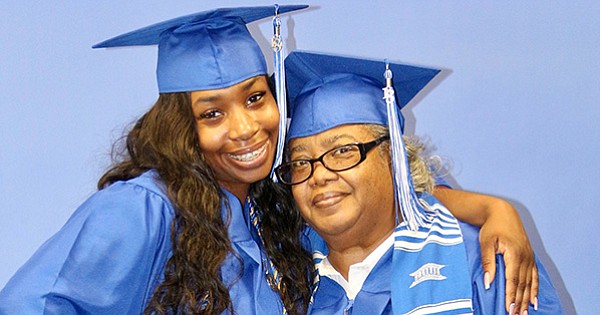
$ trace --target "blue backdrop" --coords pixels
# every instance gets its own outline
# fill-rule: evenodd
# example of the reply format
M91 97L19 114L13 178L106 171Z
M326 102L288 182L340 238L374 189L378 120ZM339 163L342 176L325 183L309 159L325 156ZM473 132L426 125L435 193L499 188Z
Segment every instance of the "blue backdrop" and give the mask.
M518 208L537 253L549 269L568 314L596 314L598 305L600 250L593 226L600 219L594 200L600 193L600 168L597 163L600 152L600 88L600 2L594 1L395 1L311 1L312 8L284 19L288 47L392 60L444 69L441 78L404 111L409 121L408 131L428 138L435 151L451 162L453 179L461 188L506 197ZM110 163L111 144L120 137L132 121L155 101L157 94L154 74L156 49L149 47L92 51L91 45L120 33L166 19L219 6L272 5L245 1L153 1L144 0L91 2L68 0L55 2L10 1L0 12L0 195L0 253L0 287L41 244L64 224L71 213L95 188L96 181ZM267 51L271 23L269 19L251 25L252 31ZM283 5L299 2L280 1Z

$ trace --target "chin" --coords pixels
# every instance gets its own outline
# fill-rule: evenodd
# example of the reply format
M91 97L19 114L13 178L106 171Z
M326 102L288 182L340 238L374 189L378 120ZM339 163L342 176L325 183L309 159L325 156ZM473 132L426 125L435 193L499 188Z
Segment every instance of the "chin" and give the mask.
M248 174L248 176L245 176L245 182L252 184L262 180L269 177L270 173L270 166L269 168L257 170L251 174Z
M344 222L338 218L331 218L327 219L323 219L324 224L311 224L317 232L321 235L337 235L346 232L352 226L348 222Z

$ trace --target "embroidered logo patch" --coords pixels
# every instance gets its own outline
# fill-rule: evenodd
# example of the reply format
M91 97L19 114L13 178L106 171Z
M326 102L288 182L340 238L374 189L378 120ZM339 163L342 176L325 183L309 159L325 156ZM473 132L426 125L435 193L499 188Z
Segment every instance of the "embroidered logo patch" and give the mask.
M441 274L441 269L446 265L442 265L433 263L427 263L422 266L414 272L409 275L415 278L409 288L413 287L424 281L431 280L443 280L447 278Z

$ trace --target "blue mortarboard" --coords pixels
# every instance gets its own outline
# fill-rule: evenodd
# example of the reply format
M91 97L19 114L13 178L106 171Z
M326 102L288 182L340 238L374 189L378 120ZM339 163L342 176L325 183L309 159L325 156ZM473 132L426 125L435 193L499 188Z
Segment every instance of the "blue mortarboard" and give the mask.
M275 11L273 6L258 7L224 8L206 11L180 17L145 27L104 41L93 46L94 48L147 45L158 45L158 56L157 75L159 92L179 92L225 88L257 75L267 74L265 59L258 45L249 32L245 24L273 15ZM308 5L285 5L278 8L279 14L305 8Z
M396 200L403 219L411 230L416 230L428 220L427 212L420 205L413 186L402 136L403 118L400 110L440 72L439 70L385 62L306 52L292 52L285 60L291 120L287 140L314 135L338 126L349 124L374 124L385 125L389 127L391 146L391 153Z
M339 125L354 123L373 123L387 125L387 112L382 90L387 84L384 75L386 68L386 62L316 53L294 51L285 59L289 103L292 120L288 132L288 139L316 134ZM389 68L394 74L393 83L396 93L397 105L402 108L439 73L440 70L393 63L389 63ZM400 114L401 125L404 119Z

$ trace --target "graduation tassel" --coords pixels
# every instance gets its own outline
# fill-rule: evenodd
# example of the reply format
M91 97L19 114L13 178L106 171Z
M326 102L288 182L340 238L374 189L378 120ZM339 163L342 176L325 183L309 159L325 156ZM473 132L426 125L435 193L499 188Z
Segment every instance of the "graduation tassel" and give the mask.
M279 128L277 145L275 157L271 171L270 176L274 183L278 181L275 172L275 168L281 164L283 156L283 150L285 142L287 124L287 107L286 96L283 42L281 36L281 21L279 15L279 4L274 4L275 11L273 21L273 29L272 46L274 54L274 72L276 99L279 112ZM269 284L274 291L281 291L281 276L272 261L269 257L263 257L263 265L266 269L266 273ZM257 216L252 220L264 247L264 241L261 234L260 223ZM282 315L288 315L285 305L282 305ZM251 218L255 212L252 205L251 210Z
M455 218L440 204L429 205L417 197L412 181L406 148L402 136L402 129L392 81L392 73L386 61L384 97L386 103L391 146L392 169L396 200L404 221L396 227L394 234L394 249L392 259L392 278L399 281L392 281L391 288L392 309L394 314L473 314L472 295L470 285L470 276L466 267L467 257L459 225ZM445 274L452 274L452 278L440 278L428 286L417 286L417 274L424 269L438 271L443 267Z
M285 76L284 55L283 42L281 36L281 21L279 15L279 5L275 4L275 12L273 20L273 26L274 32L272 40L272 46L274 54L274 72L276 97L279 113L279 129L276 154L270 176L273 181L277 183L277 178L275 174L275 168L281 164L283 157L283 150L285 142L287 123L287 104L286 95Z
M386 61L386 69L384 75L386 81L386 85L383 89L387 108L388 124L390 136L392 165L396 204L400 208L400 212L403 220L411 231L417 231L418 227L424 225L424 216L417 204L418 200L412 182L405 146L402 137L402 126L400 125L398 109L395 98L395 92L392 83L392 79L393 75Z
M265 270L267 281L270 287L275 291L281 291L282 278L274 264L270 258L265 254L261 254L262 261L262 265ZM250 205L249 210L249 215L251 222L255 229L262 243L263 247L266 247L262 235L261 223L257 212L255 208L256 204L254 200L249 195L246 199L246 203ZM285 306L283 304L282 315L287 315L288 313Z

